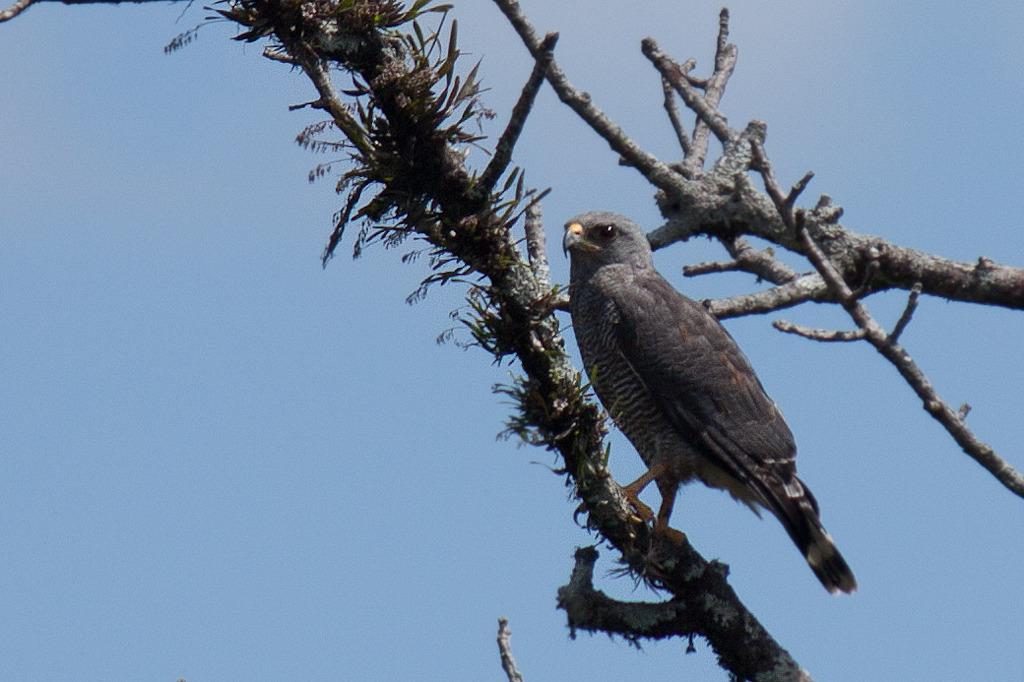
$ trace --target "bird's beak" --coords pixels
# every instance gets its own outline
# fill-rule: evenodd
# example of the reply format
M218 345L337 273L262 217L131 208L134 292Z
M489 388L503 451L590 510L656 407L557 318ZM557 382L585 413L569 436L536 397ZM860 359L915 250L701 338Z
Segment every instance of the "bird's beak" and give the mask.
M567 256L569 251L575 248L581 248L585 250L596 250L599 248L587 241L583 236L583 228L581 224L577 222L566 224L563 240L563 251Z

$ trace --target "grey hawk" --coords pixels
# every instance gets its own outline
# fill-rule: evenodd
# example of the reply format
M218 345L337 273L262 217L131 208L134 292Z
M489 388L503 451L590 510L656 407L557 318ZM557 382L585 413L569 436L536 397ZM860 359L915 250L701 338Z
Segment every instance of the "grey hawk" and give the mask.
M757 513L760 506L775 514L826 589L831 593L855 591L856 579L820 521L818 506L811 492L796 475L794 438L779 408L765 392L752 367L727 331L702 305L678 293L654 268L651 247L641 227L623 216L607 212L586 212L567 223L562 247L571 255L570 308L574 331L586 370L596 393L618 427L635 447L649 470L625 490L633 498L654 479L663 498L656 523L666 529L679 486L694 479L727 491Z

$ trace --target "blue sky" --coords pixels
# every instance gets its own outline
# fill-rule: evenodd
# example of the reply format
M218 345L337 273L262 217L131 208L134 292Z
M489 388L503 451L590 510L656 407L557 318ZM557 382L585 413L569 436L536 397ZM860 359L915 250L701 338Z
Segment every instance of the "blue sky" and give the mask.
M554 592L568 577L574 547L592 540L572 523L572 505L550 454L496 439L509 407L490 388L509 376L482 353L434 343L463 299L460 288L436 289L417 306L403 302L426 271L377 248L349 261L350 234L326 271L317 262L339 201L328 182L309 185L306 172L322 159L296 147L293 136L318 115L286 108L313 98L311 85L253 47L232 43L228 24L208 26L188 48L167 57L160 48L206 15L199 6L35 7L0 29L6 57L0 75L0 583L0 677L5 679L258 680L502 680L494 638L498 616L510 618L514 651L527 680L725 679L704 643L685 656L685 641L654 643L640 651L602 636L570 640ZM682 493L673 519L701 552L731 565L733 585L775 636L819 680L1024 680L1024 504L960 452L880 357L866 345L824 345L777 333L770 319L847 328L840 310L806 305L783 314L728 322L797 435L800 469L862 588L852 597L831 598L818 584L774 518L761 521L722 494L691 486ZM814 169L807 202L826 192L845 208L846 227L952 258L1022 264L1020 221L1024 104L1024 9L1018 4L743 2L730 4L739 63L722 105L733 126L757 117L769 123L767 149L785 186ZM669 160L676 155L656 76L638 50L648 34L679 59L695 56L704 74L712 57L719 4L646 2L625 13L621 3L523 1L539 30L560 30L557 58L569 77L650 151ZM927 298L902 340L949 402L970 402L975 432L1019 468L1024 468L1020 413L1022 314ZM516 154L532 186L554 188L543 208L552 240L566 218L593 207L621 211L652 228L659 224L651 190L545 89ZM489 1L455 2L462 46L480 66L496 134L530 67L524 48ZM704 241L670 247L656 259L674 285L696 298L747 292L758 285L742 275L683 279L682 264L723 257ZM622 481L640 473L639 459L619 434L612 434L612 467ZM652 598L626 580L608 578L611 553L604 551L598 586L619 598ZM870 299L877 317L891 326L906 298L896 293ZM567 266L553 247L553 275L565 282Z

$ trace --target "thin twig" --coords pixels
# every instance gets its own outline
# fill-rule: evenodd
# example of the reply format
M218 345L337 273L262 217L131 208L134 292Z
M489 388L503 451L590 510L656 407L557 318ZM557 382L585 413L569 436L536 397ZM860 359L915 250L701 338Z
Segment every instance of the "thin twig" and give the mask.
M363 130L342 101L332 82L327 68L323 61L312 55L293 55L293 59L301 66L316 88L320 96L319 100L310 105L327 112L353 145L366 157L372 156L374 151L371 143L367 140Z
M553 51L558 39L558 33L548 33L540 44L534 67L512 111L508 124L496 144L494 154L479 180L478 187L480 191L490 193L507 168L511 160L513 150L527 119L553 59Z
M719 319L723 319L754 314L763 314L789 308L811 300L825 300L828 295L828 290L820 276L816 274L806 275L786 284L754 293L738 295L733 297L703 301L704 307L713 315Z
M723 142L731 141L737 136L737 132L731 128L723 115L703 96L692 86L681 66L664 52L653 38L643 38L641 46L642 52L652 63L664 79L670 83L683 100L686 105L698 115L700 121ZM703 167L704 159L695 140L686 163L691 164L698 170Z
M270 60L292 65L297 65L296 59L283 50L275 49L268 47L266 47L263 52L264 57Z
M794 324L784 320L775 320L771 324L780 331L797 335L813 340L825 342L846 342L862 340L865 338L865 331L861 329L846 331L810 328Z
M761 142L754 139L751 144L752 162L752 169L758 171L762 176L766 191L777 209L781 218L790 230L794 230L792 205L788 202L788 197L782 193L781 187L775 175L774 171Z
M1005 487L1018 496L1024 497L1024 477L990 447L975 436L965 423L966 413L955 412L937 393L931 383L898 341L912 316L922 289L921 282L915 282L906 309L891 334L885 332L858 297L860 292L853 291L833 264L811 236L806 224L806 214L802 209L794 211L788 197L784 196L760 141L752 140L753 167L761 173L767 192L772 199L784 224L791 227L803 252L818 271L835 300L840 303L863 333L863 339L868 342L893 365L922 401L924 409L941 424L966 453L996 477ZM794 188L806 183L802 180Z
M728 43L729 21L729 10L723 7L719 16L719 31L716 44L715 66L713 73L702 86L705 91L703 99L708 106L716 111L735 67L738 52L736 46ZM708 124L702 119L696 124L691 152L683 163L691 173L699 172L704 165L710 140Z
M598 108L593 103L589 94L576 90L553 59L545 76L560 99L575 112L596 132L630 165L636 168L652 183L660 188L673 193L678 192L681 184L686 180L656 157L644 151ZM535 60L540 58L542 45L532 25L521 10L517 0L493 0L508 19Z
M693 265L684 265L683 270L683 275L687 277L694 277L702 275L715 273L734 272L742 269L739 263L736 260L727 262L705 262Z
M921 283L916 283L911 290L906 307L890 335L890 340L894 343L898 340L909 323L917 307L922 288Z
M785 204L790 210L794 207L796 200L799 196L806 188L814 176L813 171L808 171L798 182L794 184L785 200ZM763 155L763 145L758 143L761 152Z
M508 620L500 617L498 621L499 625L497 638L501 659L502 666L508 678L509 682L524 682L524 678L518 670L516 663L512 654L510 641L511 633L508 627Z
M1018 496L1024 497L1024 477L1002 458L988 445L976 437L966 424L963 417L940 398L930 382L902 346L883 330L853 293L811 237L801 219L802 212L796 212L798 233L808 256L852 318L865 332L865 339L892 363L922 401L925 410L939 421L966 453L996 477L1005 487Z
M669 118L684 157L689 154L691 147L691 142L679 115L679 111L675 96L675 91L668 79L662 78L662 82L664 98L664 107Z
M10 20L24 11L30 6L35 3L35 0L17 0L17 1L0 11L0 23Z

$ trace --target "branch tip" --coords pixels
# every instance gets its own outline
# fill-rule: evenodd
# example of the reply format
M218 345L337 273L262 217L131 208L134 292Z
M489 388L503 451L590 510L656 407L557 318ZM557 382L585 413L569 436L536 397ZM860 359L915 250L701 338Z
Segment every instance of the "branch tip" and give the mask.
M794 324L784 320L776 320L772 322L773 327L780 331L796 335L813 340L824 342L847 342L865 339L865 330L861 329L846 331L810 328Z
M35 4L36 0L17 0L15 2L6 8L0 10L0 23L6 22L20 14L33 4Z
M922 290L922 286L919 281L912 288L905 308L889 336L891 343L896 343L904 331L911 320L913 315L916 310Z
M502 617L498 619L499 626L498 630L497 641L501 658L501 663L509 682L524 682L524 678L519 671L511 650L511 632L508 626L508 620Z

